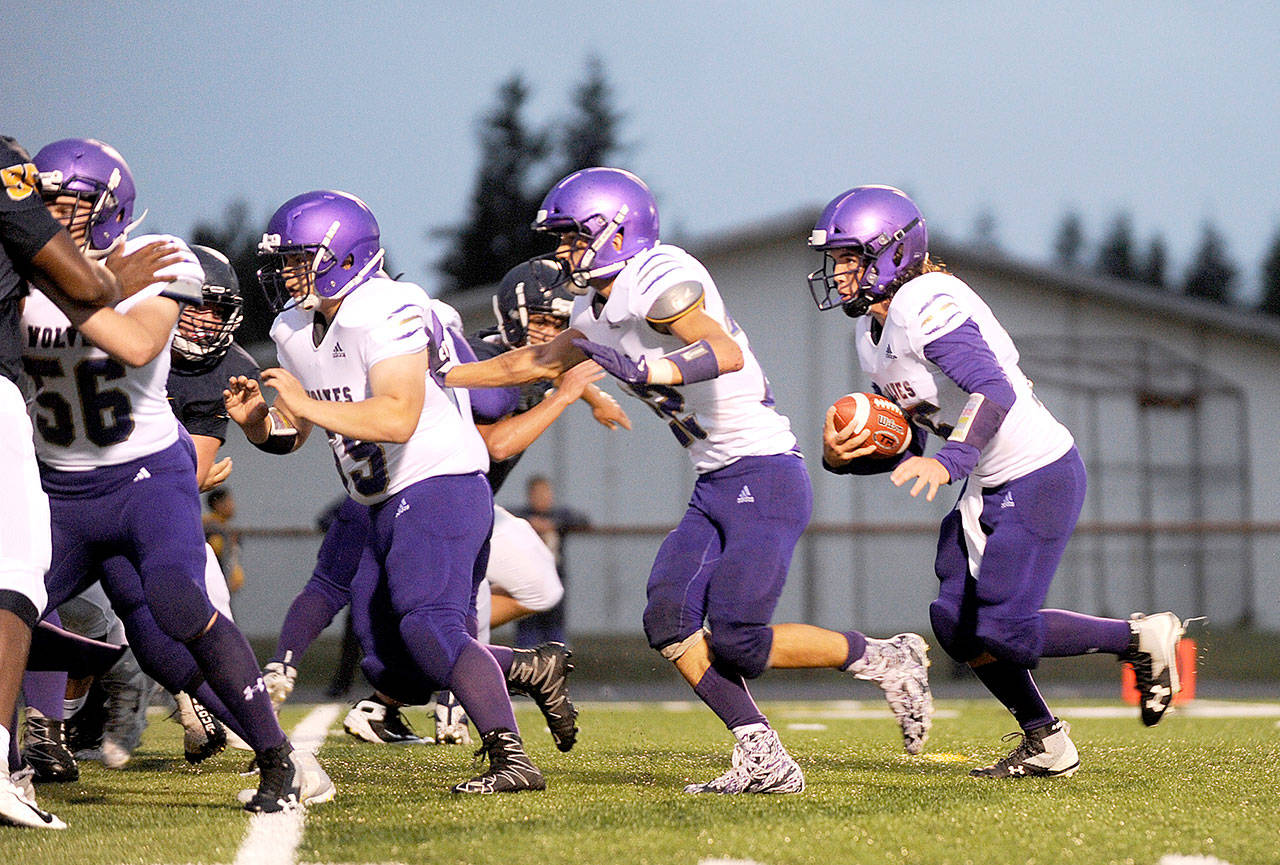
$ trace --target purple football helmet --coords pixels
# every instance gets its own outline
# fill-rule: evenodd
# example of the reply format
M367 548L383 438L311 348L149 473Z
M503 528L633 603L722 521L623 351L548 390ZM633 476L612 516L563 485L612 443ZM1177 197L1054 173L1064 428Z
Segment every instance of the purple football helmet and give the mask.
M377 272L384 256L377 221L365 203L353 195L335 190L318 190L296 196L281 206L271 218L258 249L263 265L258 272L259 283L276 314L293 305L306 309L316 308L320 298L335 299L343 297Z
M39 171L42 197L49 202L61 195L72 195L77 199L73 222L78 219L82 206L88 211L88 229L82 250L97 256L105 255L124 239L134 224L132 216L136 193L134 178L125 160L113 147L95 139L69 138L48 144L35 155L33 161Z
M570 273L574 294L586 294L590 280L616 275L631 257L659 243L659 219L655 200L650 190L636 175L622 169L594 167L572 173L555 184L544 198L533 224L534 229L558 234L575 233L589 241L589 246ZM621 249L614 249L612 242L615 235L621 235Z
M870 185L857 187L840 194L824 208L808 240L809 247L824 252L824 268L808 275L810 292L821 311L840 307L851 317L863 316L873 304L890 296L888 286L906 270L924 260L929 250L925 220L916 206L904 192L890 186ZM848 249L861 255L863 267L853 297L843 298L838 291L835 270L836 262L829 252L836 249Z

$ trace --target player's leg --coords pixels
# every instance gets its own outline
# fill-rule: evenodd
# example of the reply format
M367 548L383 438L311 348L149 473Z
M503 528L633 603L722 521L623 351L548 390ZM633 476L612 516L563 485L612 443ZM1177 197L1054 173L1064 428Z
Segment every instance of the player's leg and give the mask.
M49 502L42 491L32 441L33 432L21 392L9 379L0 377L0 467L0 532L4 532L0 548L0 756L4 763L0 777L0 823L41 828L65 828L63 821L38 807L26 788L14 785L9 772L19 767L9 764L17 702L29 651L32 629L46 606L45 571L49 568L51 551Z
M525 755L501 669L491 654L470 635L467 618L473 613L474 593L487 561L487 542L492 526L492 497L482 474L430 478L414 484L378 508L373 521L373 547L380 559L403 641L422 673L444 684L458 697L480 734L490 762L489 771L454 788L456 792L502 792L545 788L545 780Z
M210 686L244 729L243 739L253 748L260 770L259 794L245 807L253 811L277 811L298 793L288 739L277 722L250 645L233 622L215 611L204 589L205 554L199 502L189 459L176 447L146 459L151 477L130 485L127 506L129 556L141 575L148 606L163 632L187 646Z
M25 704L21 751L22 760L35 770L35 780L45 782L72 782L78 780L80 772L74 756L67 746L63 710L68 677L65 670L47 670L35 671L28 669L23 680L23 693ZM56 611L50 610L45 619L60 628L61 622Z

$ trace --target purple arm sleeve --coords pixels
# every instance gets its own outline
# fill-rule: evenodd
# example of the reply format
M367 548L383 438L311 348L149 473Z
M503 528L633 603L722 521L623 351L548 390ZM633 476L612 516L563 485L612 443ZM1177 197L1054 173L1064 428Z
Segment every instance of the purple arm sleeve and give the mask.
M965 391L973 396L963 412L949 441L933 456L947 469L952 481L967 476L977 464L982 450L996 433L1016 399L1015 391L974 321L970 318L954 330L930 342L925 348L924 356Z

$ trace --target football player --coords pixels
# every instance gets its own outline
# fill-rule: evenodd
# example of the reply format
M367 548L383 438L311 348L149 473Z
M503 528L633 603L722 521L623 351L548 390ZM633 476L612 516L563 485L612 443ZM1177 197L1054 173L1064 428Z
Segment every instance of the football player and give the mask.
M808 241L824 255L824 268L809 275L810 291L821 310L841 308L855 320L856 356L877 392L897 401L910 418L915 431L913 449L896 459L873 458L866 431L836 428L833 407L824 421L824 467L839 474L890 473L892 483L933 500L940 485L966 480L957 504L942 523L935 568L940 581L939 596L929 609L934 632L947 654L968 665L1021 726L1021 743L1007 756L970 774L990 778L1071 775L1080 762L1067 725L1049 710L1030 673L1042 658L1105 652L1132 663L1137 671L1143 723L1153 725L1161 719L1179 685L1174 657L1184 624L1171 612L1116 620L1040 608L1085 499L1086 471L1071 434L1033 394L1031 384L1019 368L1017 348L982 299L929 253L925 219L903 192L888 186L861 186L842 193L825 207ZM922 456L927 430L945 441L931 457Z
M17 382L21 372L20 306L28 288L26 279L34 279L48 296L80 321L119 299L123 283L113 270L82 255L66 230L50 216L41 197L38 171L25 150L10 137L0 136L0 397L0 450L4 453L6 470L0 473L0 758L6 762L0 777L0 823L37 828L66 828L61 820L36 806L29 777L10 778L10 757L17 696L30 645L32 629L46 607L47 595L43 579L51 558L48 500L41 487L32 442L33 429ZM155 249L131 258L134 264L141 262L144 281L156 280L157 259L147 257ZM119 268L123 259L114 258L111 266Z
M274 657L265 668L264 680L278 703L288 698L302 653L350 600L350 587L368 527L367 509L349 499L340 506L323 540L313 576L289 610ZM489 629L554 606L563 594L553 556L527 522L495 505L489 561L479 597L480 625L478 640L487 644ZM591 383L603 374L585 367L564 377L548 399L549 383L540 382L522 390L513 409L501 409L501 417L474 416L491 458L487 476L495 495L526 448L571 404L580 398L591 406L596 420L610 429L630 428L630 420L614 399ZM505 275L493 300L497 326L469 337L466 343L478 356L491 357L521 345L545 343L567 327L571 303L562 268L542 259L519 264ZM504 649L498 649L511 689L532 697L543 712L558 748L567 752L576 740L575 712L560 680L570 667L564 647L550 644L514 652L509 667ZM407 724L394 701L377 693L357 702L344 721L345 731L365 741L407 745L423 741ZM467 720L450 694L436 695L436 743L469 744ZM532 674L536 669L550 669L556 674L541 680ZM483 600L489 586L493 590L487 614Z
M236 274L225 256L217 250L194 244L190 247L203 271L202 303L183 306L171 348L171 365L166 388L170 407L189 436L196 452L196 479L202 492L225 480L231 470L231 459L215 460L229 421L221 397L227 381L234 375L258 377L258 365L233 339L243 319L243 299ZM101 761L111 769L125 766L146 725L145 702L140 696L138 663L130 652L112 669L95 695L106 699L104 732L102 712L91 706L83 720L70 719L77 740L101 743ZM189 762L198 763L219 752L228 740L223 728L198 700L180 690L173 695L178 707L173 716L184 728L184 753ZM118 619L101 590L85 592L60 607L70 631L98 638L116 630ZM229 588L213 550L206 545L205 585L215 609L232 620ZM175 666L175 656L183 654L180 646L171 645L162 677L169 688L198 674L194 658ZM104 572L125 571L114 580L125 580L132 566L124 556L113 556L101 564ZM148 646L167 641L152 621L133 625L146 631ZM84 706L88 683L82 681L68 699L79 706ZM307 801L316 802L316 796L308 789ZM135 614L150 619L145 607ZM157 660L155 654L146 654L150 662Z
M900 724L909 753L921 750L933 710L927 679L926 643L918 635L904 634L888 640L871 640L855 630L841 633L795 623L770 625L793 549L809 518L813 494L788 420L775 409L770 387L741 330L729 315L706 268L682 249L660 242L657 206L647 186L629 171L591 167L561 179L545 196L533 227L559 236L556 258L568 269L575 298L569 329L546 344L528 346L487 361L453 367L443 375L449 386L479 387L509 385L558 376L586 359L594 360L665 420L699 475L682 523L664 540L650 574L644 627L651 646L672 662L702 700L719 716L736 738L731 768L721 777L684 788L691 793L794 793L804 789L804 776L748 692L746 681L769 668L835 668L881 683Z
M203 585L206 559L192 449L183 438L166 398L170 341L181 310L166 283L153 283L94 315L104 322L94 333L76 326L41 293L32 293L24 308L23 365L35 384L36 449L52 515L54 564L45 579L51 609L80 591L92 580L92 564L116 553L128 558L138 579L105 576L104 588L127 626L130 620L123 607L145 606L163 634L193 656L205 681L239 725L239 732L254 749L260 771L260 786L245 808L257 812L279 811L298 798L299 783L290 743L275 718L249 644L229 618L215 610ZM144 246L148 238L128 238L136 190L130 169L115 148L92 139L65 139L46 146L34 158L47 206L90 255ZM197 259L179 238L164 237L182 259L165 269L191 300L200 300L203 275ZM148 639L131 639L136 653L150 647Z
M291 198L273 214L260 247L265 263L259 279L278 314L270 330L283 368L264 370L261 382L278 393L270 408L253 380L233 378L224 397L230 414L254 443L271 452L289 452L302 444L314 426L325 429L348 495L369 508L370 533L351 592L355 627L365 648L364 671L376 688L402 704L421 704L442 687L455 693L480 732L489 770L452 788L457 793L487 793L545 789L545 779L524 751L502 670L492 654L475 640L475 592L484 570L492 521L492 497L483 473L489 464L484 444L470 418L468 394L444 389L428 373L428 352L440 358L450 351L433 302L418 286L389 279L380 269L383 256L377 222L365 203L347 193L319 190Z

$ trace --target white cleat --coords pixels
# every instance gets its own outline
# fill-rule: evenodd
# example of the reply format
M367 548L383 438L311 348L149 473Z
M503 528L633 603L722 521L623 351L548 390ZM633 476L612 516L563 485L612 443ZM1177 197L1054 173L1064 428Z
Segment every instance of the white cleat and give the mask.
M1138 689L1142 723L1147 726L1153 726L1159 722L1172 703L1173 698L1181 689L1176 660L1178 644L1185 632L1185 625L1173 611L1147 615L1134 612L1129 621L1131 640L1129 649L1119 660L1132 664Z
M735 743L730 771L707 783L686 785L684 793L711 793L731 795L748 793L767 794L801 793L805 787L803 772L782 745L776 731L769 729L746 735L743 741Z
M304 806L322 804L333 800L336 795L336 787L313 753L309 751L296 749L289 754L295 770L295 783L298 789L298 803ZM236 797L241 804L248 804L257 792L257 789L242 789Z
M891 711L901 727L905 749L908 754L917 755L923 751L931 727L934 708L928 678L929 659L927 642L919 634L903 633L884 640L867 638L867 651L864 656L846 669L857 678L877 682L883 691Z
M365 699L356 703L346 716L343 723L344 729L348 734L364 741L376 744L422 744L427 741L415 733L397 707L389 706L372 699Z
M1021 742L1008 756L987 767L970 770L970 777L995 778L1046 777L1070 777L1080 766L1077 748L1069 737L1070 727L1064 720L1056 719L1052 723L1026 732L1009 734L1005 739L1021 736Z
M468 718L464 709L455 696L449 691L437 692L434 711L435 723L435 743L440 744L472 745L472 738L469 731Z
M66 824L56 816L40 808L21 786L15 784L8 775L4 774L0 779L0 823L21 827L52 829L66 829Z

